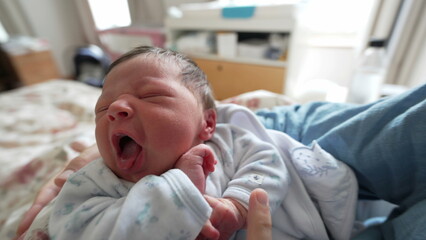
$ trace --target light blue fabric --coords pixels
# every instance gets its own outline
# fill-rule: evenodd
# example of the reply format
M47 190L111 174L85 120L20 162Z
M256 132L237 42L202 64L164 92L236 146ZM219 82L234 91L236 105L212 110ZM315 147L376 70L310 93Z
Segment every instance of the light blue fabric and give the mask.
M320 102L316 102L302 105L277 107L271 110L262 110L256 113L264 125L269 128L285 132L297 140L307 145L311 144L313 140L317 140L320 146L338 159L348 164L355 172L359 182L360 198L376 198L383 199L398 205L398 209L392 213L390 219L378 228L384 239L426 239L426 122L426 84L398 96L387 98L371 104L360 106L356 105ZM420 211L424 215L418 215ZM415 206L416 211L412 211Z

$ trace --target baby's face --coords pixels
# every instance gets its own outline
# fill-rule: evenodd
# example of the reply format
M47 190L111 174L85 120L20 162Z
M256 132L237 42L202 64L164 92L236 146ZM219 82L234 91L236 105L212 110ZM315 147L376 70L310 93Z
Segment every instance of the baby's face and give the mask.
M106 77L102 93L96 105L96 138L99 150L107 166L111 168L115 174L124 179L135 182L146 175L152 174L159 175L174 167L176 160L190 148L206 140L206 135L201 134L206 125L202 104L198 102L193 93L180 83L179 68L174 65L163 67L152 57L147 58L138 56L117 65Z

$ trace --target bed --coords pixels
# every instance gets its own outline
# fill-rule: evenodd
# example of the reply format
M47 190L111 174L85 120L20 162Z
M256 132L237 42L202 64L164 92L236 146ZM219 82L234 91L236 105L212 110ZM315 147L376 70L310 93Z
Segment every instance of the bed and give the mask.
M65 80L58 79L5 92L0 93L0 162L1 166L0 171L0 239L13 239L18 224L22 216L31 205L40 187L56 174L68 161L78 155L80 150L95 143L94 134L94 107L101 90L77 81ZM279 105L289 105L295 102L283 95L277 94L262 90L258 90L227 99L220 102L230 102L243 105L253 110L261 108L268 108Z
M0 160L2 167L0 171L0 192L2 201L0 203L0 239L11 239L14 235L15 230L21 216L29 207L39 188L60 169L69 160L79 154L71 147L73 142L77 141L83 144L90 144L94 142L94 117L93 108L100 93L99 89L74 81L64 80L55 80L6 92L0 94L0 152Z

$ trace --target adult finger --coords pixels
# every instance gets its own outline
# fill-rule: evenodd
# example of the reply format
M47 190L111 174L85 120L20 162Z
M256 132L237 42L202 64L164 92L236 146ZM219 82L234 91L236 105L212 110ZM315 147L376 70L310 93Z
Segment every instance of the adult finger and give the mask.
M262 189L256 189L251 192L249 203L249 207L247 219L248 224L247 233L247 240L259 240L257 239L267 240L272 239L272 223L270 211L269 206L269 201L267 193Z
M78 156L70 161L67 165L55 179L54 181L57 186L61 188L64 184L70 175L80 169L86 165L90 162L100 157L100 154L96 144L95 144L85 150Z
M19 236L26 232L39 212L51 201L57 196L60 190L60 186L59 188L54 182L53 178L50 180L42 187L37 195L35 200L30 208L25 214L18 227L17 232L17 236Z

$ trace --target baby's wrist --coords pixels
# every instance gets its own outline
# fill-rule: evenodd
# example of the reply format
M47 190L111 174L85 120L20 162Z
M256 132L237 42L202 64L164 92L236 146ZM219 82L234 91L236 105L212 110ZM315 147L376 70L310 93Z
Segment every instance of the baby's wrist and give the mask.
M238 222L242 229L246 228L247 223L246 222L248 211L248 209L241 204L241 203L236 200L232 199L229 198L228 201L229 199L234 206L235 206Z

